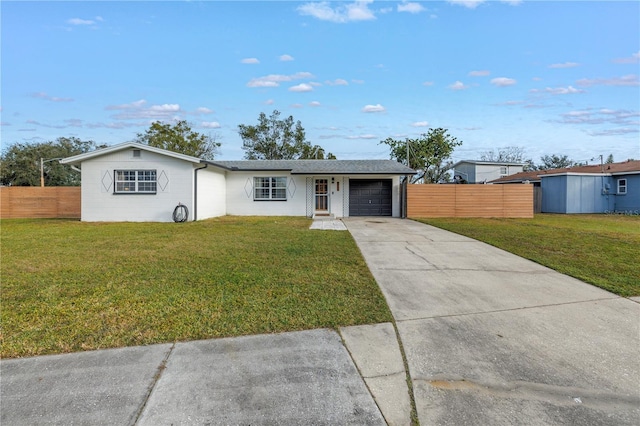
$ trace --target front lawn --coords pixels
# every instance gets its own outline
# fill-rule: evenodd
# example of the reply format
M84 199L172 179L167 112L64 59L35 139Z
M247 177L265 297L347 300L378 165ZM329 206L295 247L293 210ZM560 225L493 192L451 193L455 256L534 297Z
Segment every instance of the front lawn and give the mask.
M348 232L309 230L310 221L304 218L225 217L192 223L85 223L67 220L2 220L1 225L1 357L15 357L177 341L383 322L391 320L390 312L354 241Z
M480 240L495 246L625 297L640 296L640 216L606 215L571 215L537 214L534 219L464 219L440 218L416 219L422 222Z

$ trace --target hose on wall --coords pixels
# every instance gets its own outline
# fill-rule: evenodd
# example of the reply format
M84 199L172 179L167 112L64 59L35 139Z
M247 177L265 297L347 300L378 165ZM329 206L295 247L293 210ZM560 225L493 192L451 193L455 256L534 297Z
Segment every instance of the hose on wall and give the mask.
M187 206L183 205L180 202L175 208L173 212L173 218L174 222L178 223L187 221L189 213Z

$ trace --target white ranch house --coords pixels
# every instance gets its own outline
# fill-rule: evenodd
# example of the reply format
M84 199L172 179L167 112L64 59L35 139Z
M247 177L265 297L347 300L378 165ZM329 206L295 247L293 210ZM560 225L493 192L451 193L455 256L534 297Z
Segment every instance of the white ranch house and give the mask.
M133 142L120 144L63 159L61 163L79 167L81 171L81 221L146 221L169 222L177 205L182 204L188 208L190 221L226 215L321 216L343 217L354 216L388 216L399 217L401 213L401 193L400 176L416 173L411 169L393 160L301 160L209 161Z

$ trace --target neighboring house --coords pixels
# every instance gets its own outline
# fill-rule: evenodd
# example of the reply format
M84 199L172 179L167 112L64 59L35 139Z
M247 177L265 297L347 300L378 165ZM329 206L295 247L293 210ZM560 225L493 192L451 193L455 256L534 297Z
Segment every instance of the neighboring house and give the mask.
M640 213L640 160L598 165L578 166L567 168L522 173L492 181L499 184L530 182L541 187L542 191L541 211L548 213L594 213L617 212L631 212Z
M137 143L125 143L63 159L61 163L79 166L81 170L81 220L86 221L171 221L174 210L179 203L189 208L189 221L225 215L254 215L327 216L339 217L356 216L401 216L400 176L415 174L413 170L393 160L281 160L209 161Z
M523 171L524 163L497 162L485 161L464 160L458 162L453 165L453 170L454 180L458 181L462 179L468 183L485 183L506 176L512 175Z

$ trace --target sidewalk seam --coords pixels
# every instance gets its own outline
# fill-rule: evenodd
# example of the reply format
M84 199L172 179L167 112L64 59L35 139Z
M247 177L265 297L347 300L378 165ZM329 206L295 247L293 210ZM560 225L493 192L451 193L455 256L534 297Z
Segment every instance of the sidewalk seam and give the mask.
M151 383L148 388L143 400L138 409L134 419L131 425L136 425L140 419L141 416L145 408L156 385L161 377L163 372L166 368L166 365L175 347L176 343L174 342L167 352L164 358L161 362L158 367Z
M414 391L413 382L409 368L409 364L406 355L403 343L397 325L397 320L393 317L392 323L395 333L404 366L406 379L410 402L411 408L411 426L418 426L420 425L415 398Z
M622 299L629 299L621 296L613 296L615 297L610 297L568 302L520 307L487 311L469 312L465 313L442 315L438 315L415 318L397 319L398 322L406 322L440 318L459 317L464 316L488 314L495 313L515 311L532 309L550 307L561 306L602 301L606 301Z

